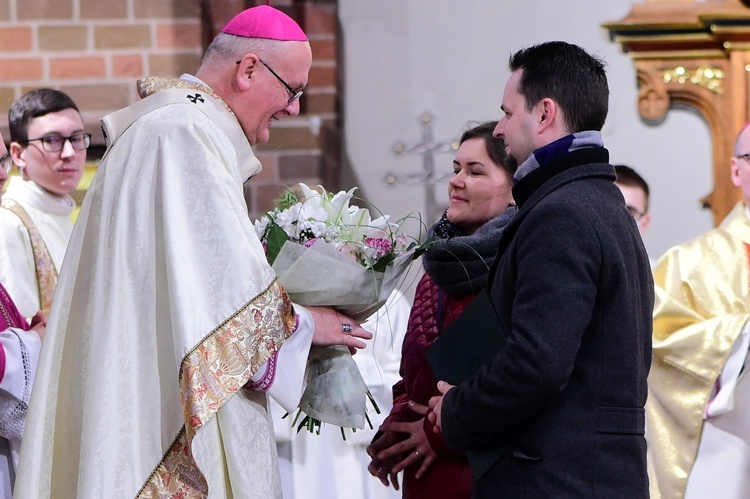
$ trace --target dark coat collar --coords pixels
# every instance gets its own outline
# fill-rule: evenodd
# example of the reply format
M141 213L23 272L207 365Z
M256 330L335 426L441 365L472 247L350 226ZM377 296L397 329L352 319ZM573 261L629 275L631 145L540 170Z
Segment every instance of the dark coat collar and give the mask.
M609 153L607 149L599 147L588 148L580 149L564 154L553 159L537 168L525 176L515 184L512 190L513 198L520 208L541 186L554 177L573 167L586 164L599 163L609 163Z
M585 178L606 178L613 182L616 178L614 167L608 163L609 159L609 152L604 148L597 147L576 150L558 157L539 167L522 178L512 189L514 199L519 207L518 215L506 226L499 244L497 255L489 272L487 289L492 289L492 284L501 258L523 221L536 204L554 190L570 182Z

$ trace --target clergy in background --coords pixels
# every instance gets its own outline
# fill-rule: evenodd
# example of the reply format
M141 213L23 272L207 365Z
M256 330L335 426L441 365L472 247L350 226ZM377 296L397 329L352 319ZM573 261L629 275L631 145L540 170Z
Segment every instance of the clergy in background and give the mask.
M84 124L76 104L67 94L53 89L43 88L30 91L13 103L9 111L9 123L11 136L10 153L20 173L9 180L0 211L0 277L24 317L30 317L40 310L49 313L59 272L73 228L72 214L77 205L69 193L75 191L83 175L91 135L84 132Z
M716 229L668 250L654 269L656 297L654 315L653 361L649 379L649 394L647 404L647 436L649 452L651 498L707 498L737 499L750 497L750 386L747 375L747 356L750 343L750 265L750 128L746 125L737 137L729 171L732 181L742 192L742 199Z
M0 496L6 498L12 497L14 482L30 395L45 329L45 318L43 312L36 313L30 325L19 311L5 288L0 283ZM0 197L12 165L12 160L0 133Z

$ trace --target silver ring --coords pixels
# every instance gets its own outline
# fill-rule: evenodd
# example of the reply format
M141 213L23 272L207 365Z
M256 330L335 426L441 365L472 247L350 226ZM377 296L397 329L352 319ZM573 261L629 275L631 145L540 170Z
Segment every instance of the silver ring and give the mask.
M352 327L350 324L346 323L342 323L341 326L342 332L345 334L351 334L352 332Z

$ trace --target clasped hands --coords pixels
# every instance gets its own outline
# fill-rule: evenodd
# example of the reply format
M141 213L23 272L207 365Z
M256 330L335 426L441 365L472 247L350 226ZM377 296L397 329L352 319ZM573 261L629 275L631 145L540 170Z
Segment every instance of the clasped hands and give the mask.
M434 432L440 432L440 418L443 395L454 386L442 381L437 384L441 395L432 397L429 402L429 407L410 400L408 404L410 409L423 417L414 422L394 422L382 424L379 430L379 437L367 447L367 452L371 459L368 469L369 473L377 478L386 486L393 485L395 490L399 490L398 473L410 465L420 464L414 478L421 478L437 458L437 454L430 443L425 432L425 417L429 418L430 422L434 424Z
M415 421L384 423L379 429L379 437L367 447L367 452L371 459L368 469L369 473L377 478L386 486L393 485L395 490L399 490L398 473L405 468L416 464L420 465L415 475L418 479L424 474L435 460L437 456L427 439L424 428L424 417L428 411L428 407L412 401L408 401L409 408L415 413L424 416Z

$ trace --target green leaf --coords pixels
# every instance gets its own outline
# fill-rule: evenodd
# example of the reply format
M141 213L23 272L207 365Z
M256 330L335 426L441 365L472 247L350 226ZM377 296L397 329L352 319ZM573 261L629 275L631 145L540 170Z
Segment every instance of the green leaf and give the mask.
M385 272L387 267L396 257L393 253L382 256L378 259L376 263L372 267L372 269L377 272Z
M413 259L415 260L421 256L436 240L437 236L433 233L423 243L419 244L414 243L410 244L407 250L414 250Z
M291 207L299 201L296 194L292 189L288 188L283 192L281 193L279 197L275 200L275 204L278 210L281 211L285 210Z
M272 222L267 229L266 244L267 257L270 264L273 264L281 249L285 242L290 239L286 232L278 225Z

